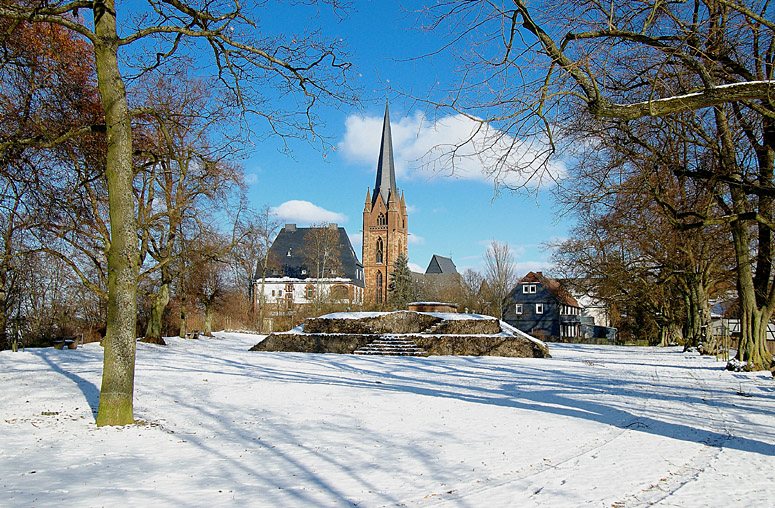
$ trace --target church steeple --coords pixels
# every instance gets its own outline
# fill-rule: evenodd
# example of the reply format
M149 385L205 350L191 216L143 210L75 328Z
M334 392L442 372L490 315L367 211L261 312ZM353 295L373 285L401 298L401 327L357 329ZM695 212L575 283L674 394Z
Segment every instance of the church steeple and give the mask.
M388 203L391 194L396 195L396 183L392 141L388 103L386 102L379 158L377 168L375 188L372 199L372 207L376 202L378 194L382 196L384 203Z
M395 262L401 254L407 254L408 237L406 203L403 194L398 190L395 173L389 112L386 102L385 113L375 187L371 193L367 190L363 218L363 234L362 261L364 273L364 301L378 306L389 305L389 284L391 275L394 271Z

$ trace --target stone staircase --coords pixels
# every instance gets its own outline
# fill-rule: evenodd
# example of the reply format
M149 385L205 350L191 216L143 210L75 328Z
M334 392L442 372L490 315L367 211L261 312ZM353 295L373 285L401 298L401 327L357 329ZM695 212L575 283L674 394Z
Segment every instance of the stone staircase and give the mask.
M393 335L382 335L370 343L355 350L353 354L360 355L404 356L428 356L428 353L423 349L419 347L411 340Z

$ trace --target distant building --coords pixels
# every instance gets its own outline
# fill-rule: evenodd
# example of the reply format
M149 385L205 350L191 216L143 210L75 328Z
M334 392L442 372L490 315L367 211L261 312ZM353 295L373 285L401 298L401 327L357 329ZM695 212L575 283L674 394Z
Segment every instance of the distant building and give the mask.
M504 321L522 331L543 339L563 341L598 339L615 340L616 329L595 322L594 318L560 281L546 276L541 272L530 272L518 282L515 288L511 291L504 304Z
M266 274L257 273L253 283L253 296L257 300L263 291L264 301L270 304L289 306L293 304L307 304L322 300L332 303L362 304L364 294L364 275L363 268L354 251L345 229L334 224L323 227L313 227L301 228L293 224L286 224L276 237L268 253ZM320 261L325 254L325 261Z
M396 182L389 112L386 104L379 157L373 194L367 190L363 215L363 236L362 255L365 279L365 302L380 304L387 302L390 277L393 272L395 262L400 254L408 254L408 217L404 195L397 189Z
M454 263L451 258L438 255L433 255L425 272L423 273L413 273L414 281L419 291L419 297L424 299L441 300L448 299L452 292L458 288L460 283L460 276Z

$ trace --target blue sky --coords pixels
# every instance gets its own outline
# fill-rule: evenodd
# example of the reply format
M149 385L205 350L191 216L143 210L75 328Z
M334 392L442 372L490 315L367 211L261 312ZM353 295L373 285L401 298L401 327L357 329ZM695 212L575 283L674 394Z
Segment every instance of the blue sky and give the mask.
M473 159L460 162L451 177L449 161L437 147L454 143L470 133L471 125L454 115L426 116L425 106L411 97L432 98L436 91L454 83L457 63L452 52L433 58L416 59L443 45L441 33L423 31L417 11L423 3L356 1L343 18L326 7L278 7L271 3L261 13L262 28L287 32L290 25L295 32L322 26L323 35L344 40L353 66L351 77L362 95L359 107L319 110L326 126L321 130L334 149L323 152L318 145L292 141L290 156L282 152L280 140L267 139L256 143L248 158L242 162L249 181L249 198L254 207L270 206L276 209L281 221L301 225L325 221L345 226L359 254L363 204L367 188L373 188L385 100L389 101L399 188L404 191L409 209L409 258L415 269L425 269L433 253L452 257L461 273L466 268L482 269L485 249L492 239L511 244L520 273L549 267L550 254L544 243L568 236L568 220L558 217L549 189L528 194L505 191L496 196L493 181L482 175L480 161ZM551 167L559 175L565 169L559 161Z

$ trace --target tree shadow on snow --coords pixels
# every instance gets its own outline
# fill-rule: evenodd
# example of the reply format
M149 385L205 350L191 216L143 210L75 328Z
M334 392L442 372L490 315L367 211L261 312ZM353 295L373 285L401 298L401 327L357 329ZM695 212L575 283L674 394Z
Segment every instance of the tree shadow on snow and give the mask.
M634 383L605 375L566 373L561 370L533 369L524 360L511 367L508 362L469 357L445 358L441 361L417 358L383 359L330 355L299 355L298 361L307 361L328 366L332 374L288 371L266 367L260 368L261 378L304 384L327 384L382 391L412 393L423 396L456 399L464 402L493 405L583 419L638 432L643 432L719 448L728 448L775 457L775 443L705 428L707 418L716 416L714 407L740 407L735 405L700 397L690 391L677 394L669 393L677 387L668 385L660 386L644 379ZM690 399L697 410L694 419L690 413L666 414L664 418L649 409L649 400L668 400L672 398L683 403ZM775 417L775 411L758 408L757 412ZM602 402L606 396L623 399L618 402ZM645 392L637 387L650 385L654 391ZM474 379L486 381L478 384L466 381ZM631 411L620 406L633 406ZM627 387L628 382L638 386Z
M61 375L76 384L77 388L81 391L87 403L91 409L93 416L96 412L99 404L100 391L98 386L65 367L74 366L81 363L73 361L65 355L77 355L82 353L75 353L71 351L62 351L51 348L34 348L27 351L38 357L55 372Z

